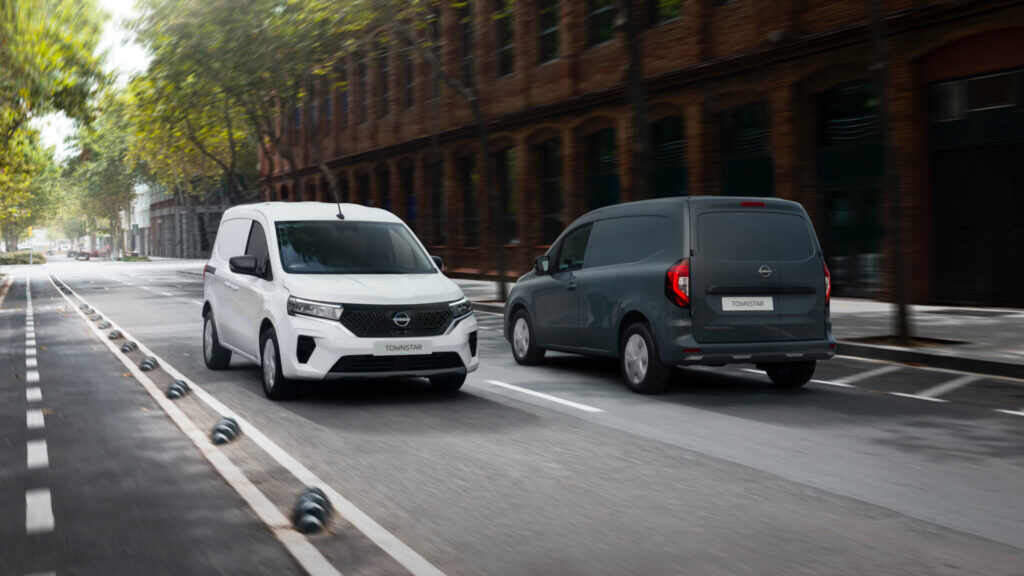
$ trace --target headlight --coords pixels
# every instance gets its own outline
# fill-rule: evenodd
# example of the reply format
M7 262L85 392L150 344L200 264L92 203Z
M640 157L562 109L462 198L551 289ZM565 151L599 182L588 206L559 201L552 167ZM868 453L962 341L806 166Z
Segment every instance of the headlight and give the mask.
M287 302L287 310L289 315L303 315L333 320L339 320L343 310L343 305L327 303L306 300L290 296Z
M470 314L473 312L472 306L469 300L465 298L450 304L450 308L453 314L453 317L457 319Z

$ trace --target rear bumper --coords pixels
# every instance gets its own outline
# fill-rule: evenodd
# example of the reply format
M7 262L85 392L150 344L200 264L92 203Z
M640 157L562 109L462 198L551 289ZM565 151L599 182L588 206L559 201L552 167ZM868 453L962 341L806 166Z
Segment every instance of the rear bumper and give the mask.
M679 351L664 360L680 365L719 365L741 363L755 364L812 360L824 360L832 358L836 352L836 342L830 338L825 340L754 343L705 344L696 346L700 351L683 352Z

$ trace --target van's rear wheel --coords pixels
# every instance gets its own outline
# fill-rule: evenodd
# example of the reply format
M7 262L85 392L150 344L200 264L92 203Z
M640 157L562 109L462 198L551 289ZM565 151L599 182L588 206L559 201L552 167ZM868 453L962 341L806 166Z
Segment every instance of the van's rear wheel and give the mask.
M265 395L272 400L282 400L291 397L293 392L293 385L283 376L279 348L275 331L269 327L261 336L261 378Z
M620 353L620 361L623 375L629 388L635 392L643 394L655 394L663 392L668 385L672 367L662 364L653 336L645 323L639 322L631 325L626 331L623 337Z
M203 344L204 360L207 367L212 370L221 370L225 369L229 366L232 352L219 344L219 339L213 317L212 310L204 316Z
M514 359L521 365L538 365L544 360L545 350L537 345L534 330L528 313L524 310L518 310L513 316L511 326L511 342Z
M816 360L802 361L775 363L765 365L765 370L769 377L775 385L781 388L799 388L806 384L813 376L816 366Z
M437 376L429 378L432 389L443 392L453 392L461 388L465 381L467 376L466 374L457 374L453 375Z

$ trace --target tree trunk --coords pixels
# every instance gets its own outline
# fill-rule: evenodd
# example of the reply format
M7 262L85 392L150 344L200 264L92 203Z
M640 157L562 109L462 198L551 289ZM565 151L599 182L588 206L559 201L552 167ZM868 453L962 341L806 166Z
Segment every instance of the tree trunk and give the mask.
M634 3L627 0L616 0L616 18L615 25L624 41L628 52L628 64L625 70L625 80L633 130L633 147L631 151L634 170L633 185L634 189L633 198L641 199L650 197L650 172L651 163L649 127L647 115L645 90L643 84L642 59L642 49Z
M883 167L882 196L889 200L888 228L892 259L893 289L896 312L894 327L896 337L902 344L907 345L913 336L910 320L906 292L904 264L901 235L901 199L899 193L899 179L895 164L892 140L892 120L889 108L888 79L888 48L884 24L884 9L881 0L871 0L871 32L875 64L873 68L876 73L875 83L880 109L879 118L883 149Z

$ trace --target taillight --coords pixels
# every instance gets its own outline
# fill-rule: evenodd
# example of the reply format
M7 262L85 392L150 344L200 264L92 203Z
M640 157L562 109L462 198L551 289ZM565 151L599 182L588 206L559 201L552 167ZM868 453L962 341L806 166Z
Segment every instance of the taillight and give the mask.
M825 295L825 304L826 306L830 304L831 286L831 282L830 273L826 263L825 263L823 259L823 263L824 273L826 294Z
M667 272L666 277L665 292L667 297L677 305L684 308L689 307L690 299L689 295L690 289L690 260L688 258L677 261Z

